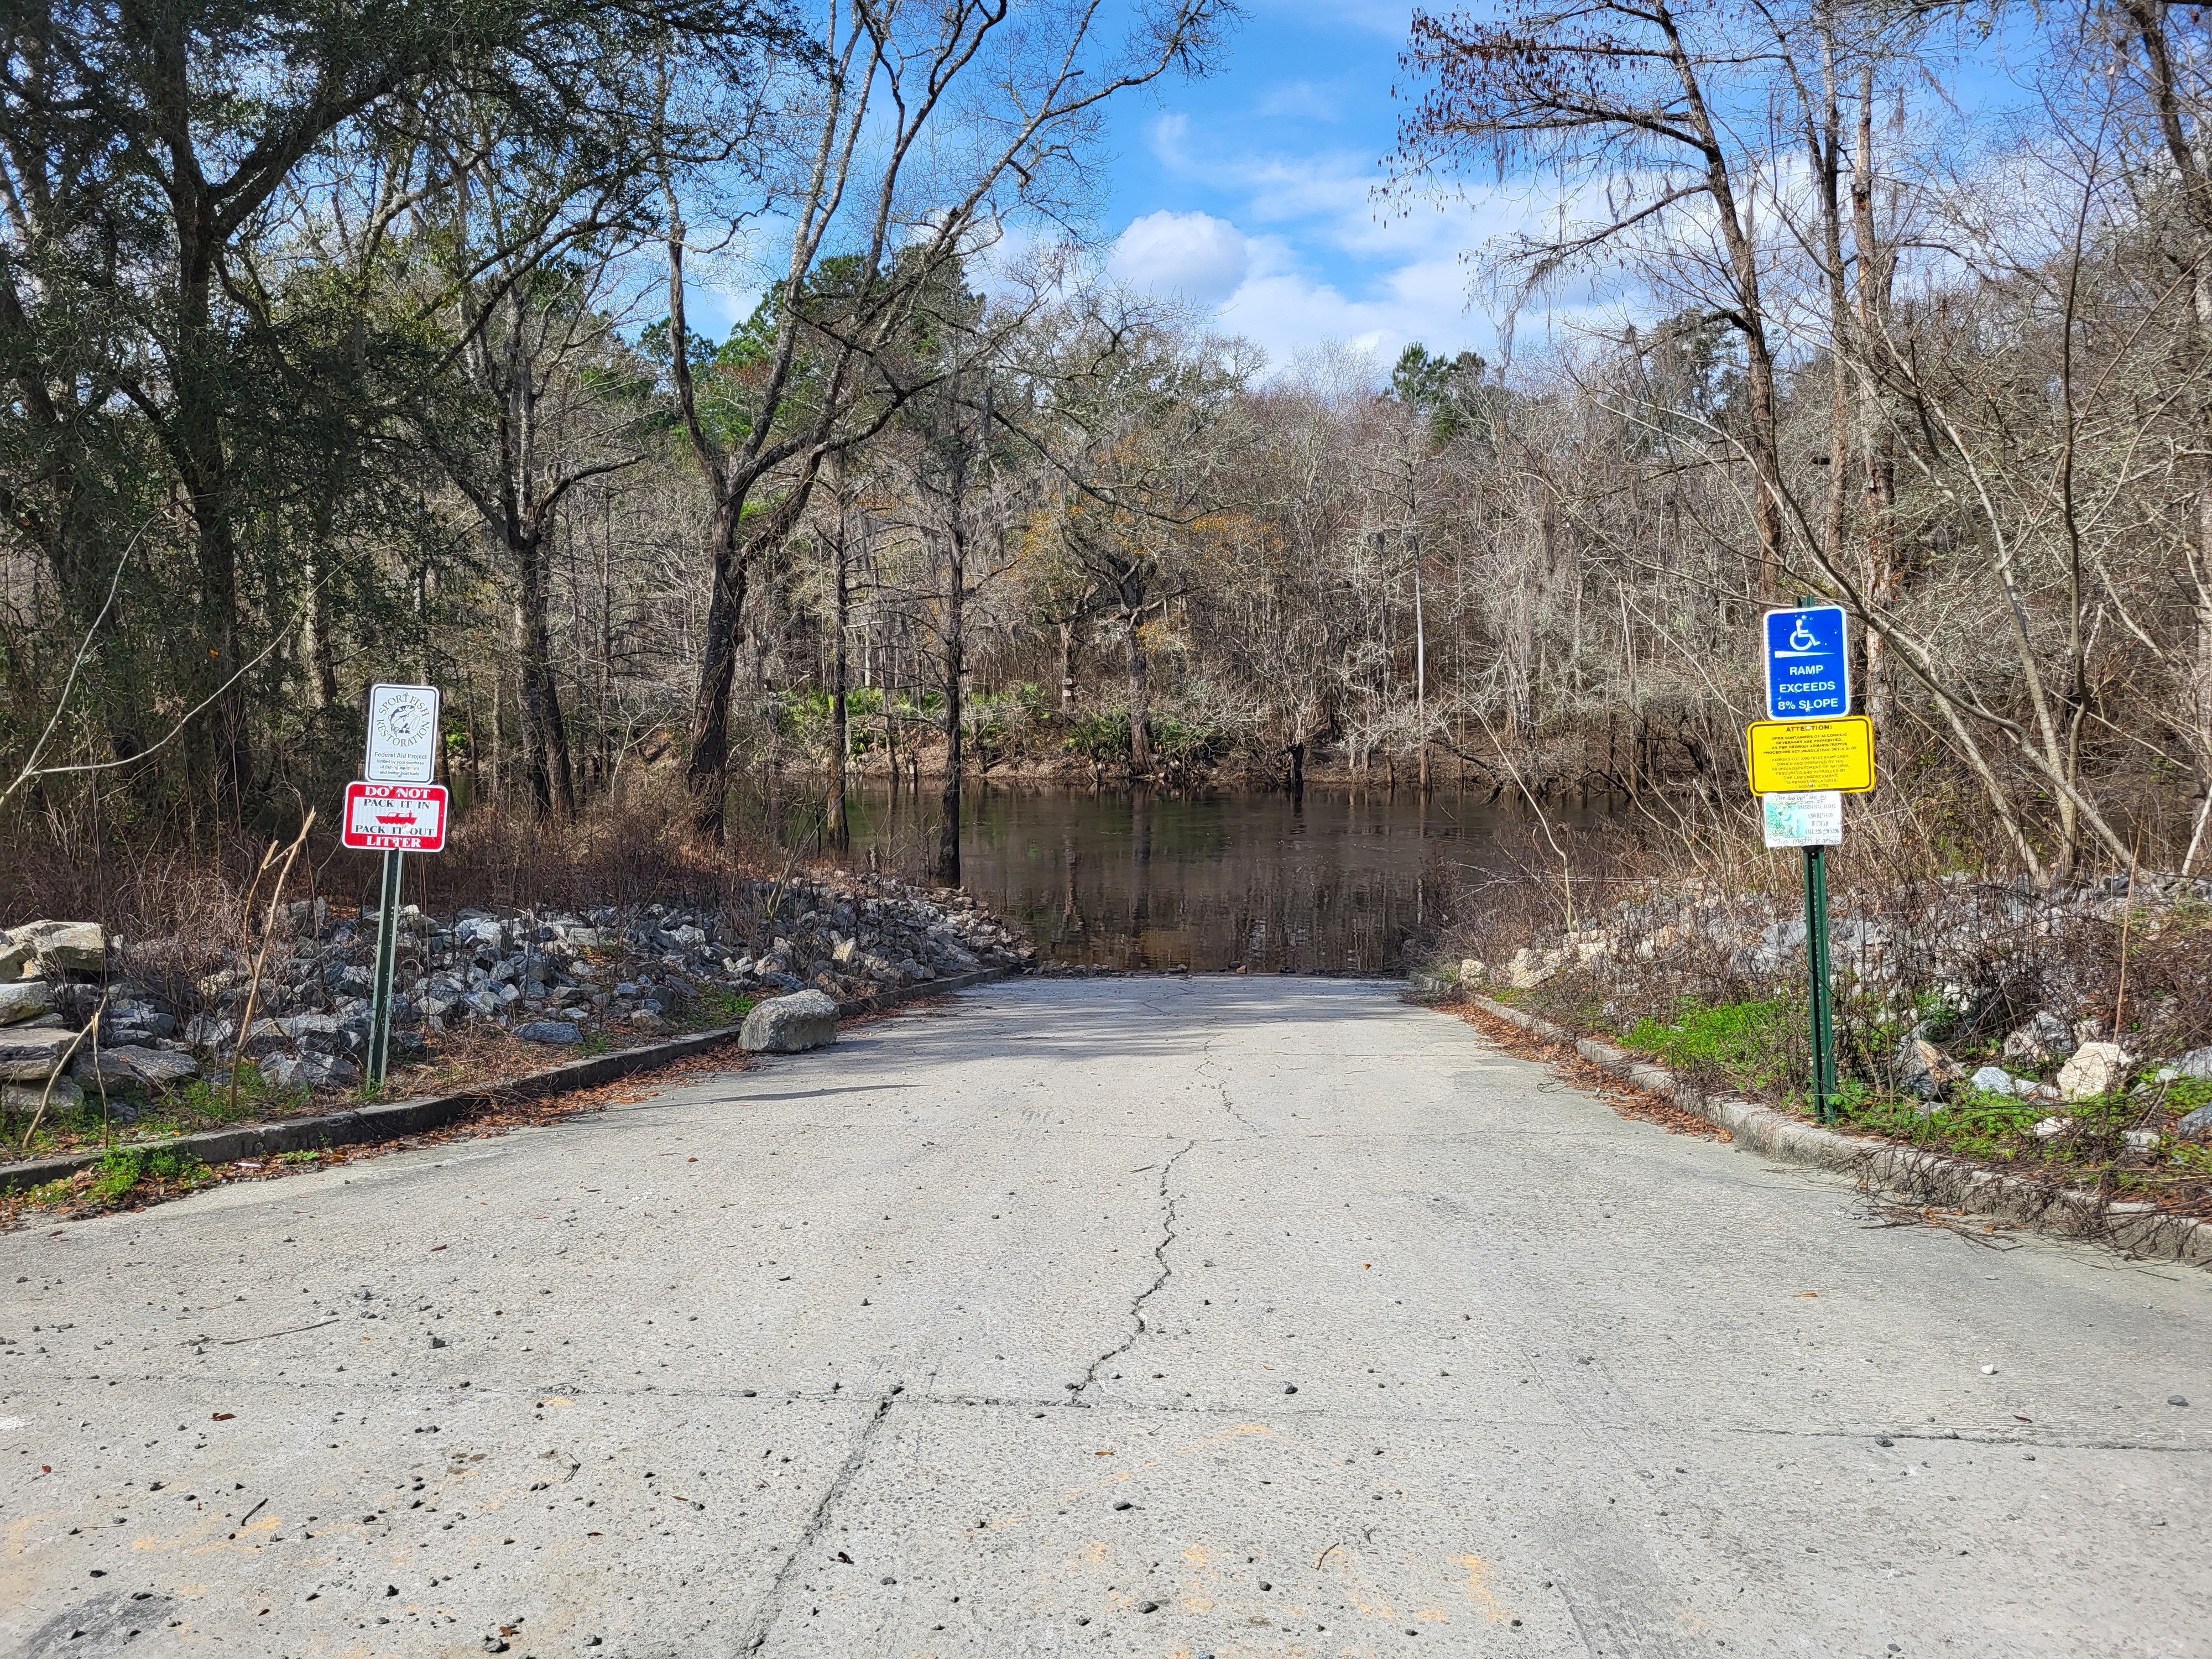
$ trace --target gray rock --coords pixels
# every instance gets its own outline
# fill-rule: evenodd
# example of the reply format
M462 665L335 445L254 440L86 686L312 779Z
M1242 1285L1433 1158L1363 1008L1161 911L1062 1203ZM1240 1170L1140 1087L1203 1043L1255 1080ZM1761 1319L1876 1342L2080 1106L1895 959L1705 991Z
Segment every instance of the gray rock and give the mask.
M2050 1011L2038 1011L2030 1019L2004 1039L2001 1051L2004 1059L2014 1063L2038 1064L2055 1055L2070 1054L2075 1046L2073 1034L2064 1021Z
M574 1045L582 1042L582 1033L577 1025L568 1021L547 1019L531 1022L518 1028L515 1036L525 1041L545 1044Z
M2172 1062L2172 1069L2179 1075L2198 1079L2212 1079L2212 1046L2190 1051Z
M132 1045L120 1045L112 1048L102 1046L95 1054L88 1048L80 1051L71 1068L77 1082L87 1086L166 1088L199 1074L199 1066L189 1054Z
M2175 1132L2182 1138L2196 1140L2212 1140L2212 1104L2196 1109L2181 1118Z
M273 1088L284 1089L344 1086L358 1081L362 1075L361 1068L350 1060L339 1056L309 1054L296 1057L282 1056L263 1062L259 1071L265 1084Z
M39 1017L52 1011L55 1006L52 988L44 979L30 978L9 982L0 978L0 1025L14 1024Z
M1968 1080L1972 1087L1985 1092L2012 1096L2018 1092L2016 1085L2019 1080L2001 1067L1994 1066L1984 1066L1974 1072Z
M1964 1076L1961 1069L1933 1043L1915 1033L1908 1035L1899 1048L1892 1064L1898 1088L1926 1102L1942 1099Z
M83 1105L84 1091L71 1078L62 1076L51 1079L51 1095L47 1081L0 1084L0 1107L10 1112L35 1113L44 1098L49 1112L70 1111Z
M98 974L106 970L106 933L98 923L40 921L15 928L9 936L15 945L27 947L35 956L66 971Z
M340 1032L344 1022L332 1014L308 1012L287 1016L277 1022L281 1029L301 1047L333 1052L345 1044Z
M276 1019L257 1018L252 1028L244 1037L240 1046L246 1057L257 1060L271 1054L282 1052L291 1046L291 1040Z
M817 990L803 990L758 1004L744 1019L738 1045L748 1052L795 1053L833 1043L836 1039L837 1006L828 995Z
M0 1081L40 1082L55 1072L63 1058L77 1042L79 1034L55 1028L35 1029L16 1026L0 1029Z
M0 930L0 982L11 981L21 977L32 966L32 954L27 946L15 944L4 930Z
M190 1021L185 1030L185 1039L195 1048L214 1049L229 1042L236 1032L235 1022L213 1015L199 1015Z

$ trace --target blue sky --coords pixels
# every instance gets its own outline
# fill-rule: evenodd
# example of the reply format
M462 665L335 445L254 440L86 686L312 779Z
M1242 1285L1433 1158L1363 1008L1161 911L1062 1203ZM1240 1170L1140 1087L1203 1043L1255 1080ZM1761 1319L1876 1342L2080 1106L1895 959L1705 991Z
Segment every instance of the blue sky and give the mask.
M1275 368L1328 340L1366 349L1387 364L1409 338L1437 349L1487 349L1494 332L1486 315L1468 308L1469 270L1461 256L1487 235L1469 211L1417 205L1409 217L1377 204L1371 193L1394 143L1398 106L1390 95L1409 14L1404 5L1250 0L1218 72L1203 81L1171 83L1121 106L1112 118L1105 196L1095 231L1113 246L1112 269L1124 279L1218 308L1218 327L1258 342Z
M1395 141L1397 106L1389 94L1409 13L1405 4L1248 0L1215 74L1139 90L1111 106L1089 236L1109 251L1111 272L1133 287L1174 295L1216 313L1216 326L1261 345L1272 373L1328 341L1366 350L1386 368L1410 338L1444 350L1488 349L1495 333L1486 316L1467 310L1469 270L1461 256L1485 237L1469 212L1417 206L1409 216L1380 207L1370 194ZM731 270L718 283L700 260L690 291L695 325L719 338L750 312L758 291Z
M1493 238L1524 228L1561 200L1556 184L1484 182L1474 203L1414 200L1408 212L1376 199L1402 105L1392 97L1411 0L1249 0L1213 76L1140 90L1110 106L1090 237L1109 252L1111 271L1133 287L1178 295L1266 350L1271 374L1328 342L1367 353L1383 371L1412 339L1445 354L1472 348L1495 360L1499 331L1489 304L1471 302L1473 270L1466 257ZM1966 125L2020 102L2024 89L2005 70L2006 45L2033 58L2033 28L2014 23L1995 44L1970 44L1950 76ZM1566 329L1613 320L1628 297L1614 280L1564 296L1552 319ZM747 313L756 295L706 283L693 289L699 325L720 334ZM1524 344L1547 326L1532 313L1519 324Z

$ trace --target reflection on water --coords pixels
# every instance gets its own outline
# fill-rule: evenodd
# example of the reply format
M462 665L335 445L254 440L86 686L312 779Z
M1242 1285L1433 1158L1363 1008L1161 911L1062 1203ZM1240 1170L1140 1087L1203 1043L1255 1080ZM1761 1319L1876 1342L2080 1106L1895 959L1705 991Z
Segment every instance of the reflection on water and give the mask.
M1165 795L1140 792L1023 788L969 793L963 830L963 885L1003 915L1028 927L1042 954L1060 962L1115 967L1386 973L1400 970L1405 941L1443 924L1464 867L1492 865L1509 848L1517 865L1529 861L1533 822L1526 812L1466 796L1310 788L1299 801L1280 793ZM891 799L880 788L853 801L854 863L864 863L872 845L885 868L911 868L938 813L935 793Z

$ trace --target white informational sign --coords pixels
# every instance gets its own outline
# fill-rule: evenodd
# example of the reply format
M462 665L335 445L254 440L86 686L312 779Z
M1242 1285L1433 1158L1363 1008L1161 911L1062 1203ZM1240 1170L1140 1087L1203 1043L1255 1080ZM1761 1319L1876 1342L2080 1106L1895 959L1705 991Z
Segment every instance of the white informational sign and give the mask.
M392 784L357 781L348 785L341 835L342 844L350 848L392 852L434 853L443 850L449 794L444 786Z
M1840 846L1843 837L1843 793L1838 790L1769 793L1760 796L1765 845L1770 849Z
M372 782L426 784L434 781L440 727L440 695L435 687L420 685L380 684L371 686L363 779Z

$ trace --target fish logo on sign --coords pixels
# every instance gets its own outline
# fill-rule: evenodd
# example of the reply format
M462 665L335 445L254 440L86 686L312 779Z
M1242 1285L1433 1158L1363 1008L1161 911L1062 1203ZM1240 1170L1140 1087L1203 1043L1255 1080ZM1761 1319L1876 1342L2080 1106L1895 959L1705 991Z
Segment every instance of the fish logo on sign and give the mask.
M365 769L366 781L428 784L435 777L440 715L440 696L435 687L380 683L370 687Z
M1768 611L1765 618L1765 671L1768 717L1772 720L1832 720L1849 714L1850 707L1846 616L1840 605Z

